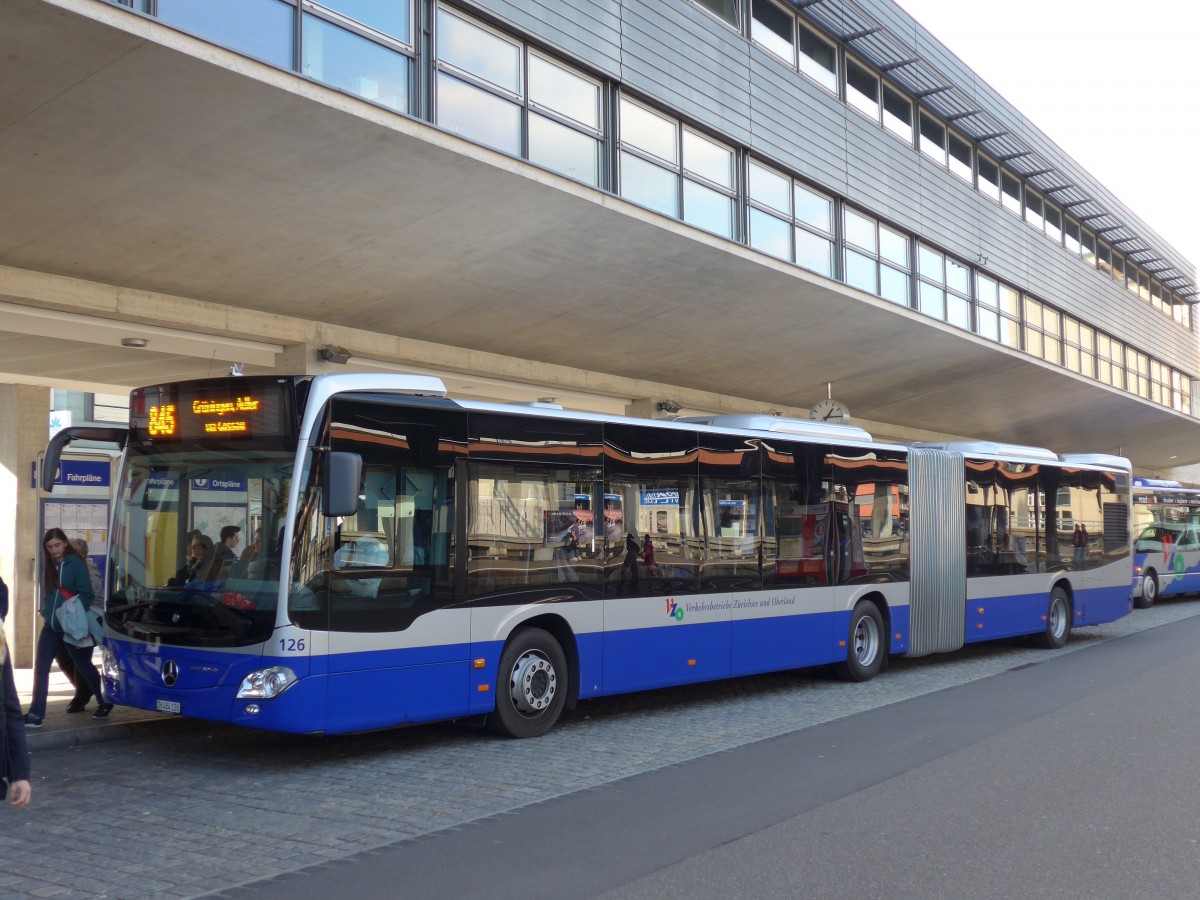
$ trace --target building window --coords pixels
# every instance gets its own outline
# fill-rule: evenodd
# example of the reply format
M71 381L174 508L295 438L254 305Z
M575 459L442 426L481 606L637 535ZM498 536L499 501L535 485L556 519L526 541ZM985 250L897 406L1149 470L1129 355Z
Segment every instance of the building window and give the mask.
M910 145L913 143L913 104L908 98L886 85L883 88L883 124L886 129Z
M1070 370L1091 378L1095 378L1095 361L1094 330L1070 316L1063 315L1063 365Z
M1032 189L1026 188L1025 193L1025 219L1028 224L1041 232L1044 228L1043 201L1042 196Z
M845 281L849 285L881 297L902 306L910 306L911 258L911 242L908 236L884 225L877 220L846 207L843 217L845 244Z
M600 165L603 136L600 83L563 64L446 7L437 8L435 122L444 129L596 187L600 182Z
M620 99L620 194L627 199L727 238L734 238L734 211L735 207L734 168L735 153L732 149L626 97Z
M1114 280L1123 285L1125 281L1125 261L1123 255L1113 249L1112 258L1112 276Z
M749 243L754 248L797 264L827 277L832 277L833 245L833 199L752 160L748 164L749 220Z
M1095 234L1085 228L1081 230L1081 254L1085 262L1089 265L1095 267L1097 263L1096 254L1096 239Z
M1080 224L1069 216L1065 217L1064 234L1064 245L1069 252L1076 254L1080 253Z
M411 43L410 34L411 24L410 5L408 0L353 0L322 0L321 5L349 19L366 26L381 34L391 37L407 45Z
M1150 399L1150 365L1149 356L1127 345L1126 350L1126 374L1128 391L1146 399Z
M809 77L828 90L836 94L838 85L837 56L834 47L816 34L816 32L802 24L798 24L798 46L799 52L798 61L799 71Z
M530 51L528 58L528 92L530 109L528 119L528 158L532 162L576 180L595 186L600 183L600 149L603 137L601 117L601 86L596 80L588 78L537 52Z
M409 111L409 80L410 60L400 46L388 46L371 36L351 30L317 15L307 12L303 15L301 53L301 72L306 76L401 113ZM395 21L393 27L407 36L407 26Z
M922 111L919 116L919 146L920 152L944 167L947 163L946 130L945 126L928 114Z
M918 248L918 309L922 312L968 331L972 330L970 286L970 268L964 264L923 243Z
M1098 333L1096 337L1096 343L1097 381L1125 390L1124 345L1120 342L1103 333Z
M751 39L792 66L796 66L795 41L795 20L792 14L783 10L769 0L752 0Z
M1004 208L1021 217L1023 210L1021 196L1021 183L1019 179L1008 171L1001 169L1001 202Z
M846 102L850 105L878 123L880 119L879 80L870 70L853 60L847 58L846 91Z
M1112 260L1112 251L1110 246L1103 241L1098 241L1097 258L1097 265L1100 270L1111 278L1113 273Z
M437 14L437 39L436 122L442 127L456 134L516 156L521 154L521 102L523 95L522 48L519 43L455 14L445 7L439 7Z
M999 202L1001 198L1000 181L1000 167L996 162L980 153L977 158L978 162L978 175L976 183L977 189L995 202Z
M1025 349L1028 354L1058 365L1062 364L1062 316L1058 311L1027 295L1024 303L1025 325Z
M1044 222L1045 232L1048 238L1057 243L1061 244L1062 238L1062 215L1060 209L1052 203L1046 200L1044 214L1045 215Z
M699 5L735 27L739 24L738 9L740 5L739 0L695 0Z
M949 168L951 172L969 184L973 182L972 147L970 143L951 130L949 136Z
M295 7L280 0L207 0L203 4L190 0L157 0L157 17L164 23L200 36L226 47L283 68L294 69L293 49L294 43Z

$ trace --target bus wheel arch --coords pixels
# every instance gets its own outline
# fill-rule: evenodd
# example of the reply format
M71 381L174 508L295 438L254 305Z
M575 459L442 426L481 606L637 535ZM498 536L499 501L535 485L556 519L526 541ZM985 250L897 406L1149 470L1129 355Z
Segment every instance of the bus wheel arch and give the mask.
M888 619L885 614L886 604L879 594L869 594L858 600L852 612L848 628L845 660L834 665L833 670L836 677L844 681L861 682L870 680L884 668L890 644Z
M1159 583L1156 570L1152 568L1147 568L1141 577L1141 587L1140 596L1135 599L1135 606L1142 609L1151 608L1159 598Z
M1045 631L1032 637L1035 645L1044 649L1061 649L1068 641L1072 630L1074 606L1072 593L1069 583L1060 581L1052 587L1048 600Z
M514 738L537 737L550 730L577 695L574 686L578 680L578 655L572 635L562 620L549 616L524 622L510 634L501 653L496 681L496 708L487 718L487 725L495 733Z

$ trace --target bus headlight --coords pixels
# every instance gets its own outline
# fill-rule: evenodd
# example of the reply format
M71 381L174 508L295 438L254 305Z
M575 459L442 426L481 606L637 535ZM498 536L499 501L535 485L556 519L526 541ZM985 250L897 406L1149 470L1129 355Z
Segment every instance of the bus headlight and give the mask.
M248 674L243 680L236 695L236 699L273 699L281 694L297 681L296 675L290 668L282 666L273 666Z
M109 646L104 646L102 653L102 673L104 678L110 680L115 684L119 685L120 681L120 671L116 655Z

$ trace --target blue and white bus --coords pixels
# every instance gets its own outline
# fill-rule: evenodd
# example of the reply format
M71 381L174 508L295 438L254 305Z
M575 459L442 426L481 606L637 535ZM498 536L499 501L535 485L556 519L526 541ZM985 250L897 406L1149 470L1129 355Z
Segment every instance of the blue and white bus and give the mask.
M1177 481L1141 477L1133 479L1133 494L1134 574L1133 593L1135 606L1142 608L1152 607L1158 598L1200 592L1200 490L1183 486Z
M1062 647L1074 627L1109 622L1130 611L1129 462L1106 455L1059 456L1045 449L984 443L904 446L878 443L860 428L750 415L660 421L571 412L544 404L512 405L449 400L440 381L423 376L341 374L310 377L243 377L157 385L133 391L129 429L76 428L58 434L46 452L50 472L63 446L77 438L116 440L125 450L111 533L103 675L107 696L117 704L287 732L340 733L445 719L474 719L515 738L542 734L579 701L594 697L786 669L829 665L844 679L864 681L878 674L891 654L923 655L951 651L973 642L1024 635L1049 648ZM196 531L214 540L232 524L237 559L190 580L187 554ZM1071 522L1088 520L1091 552L1073 554Z

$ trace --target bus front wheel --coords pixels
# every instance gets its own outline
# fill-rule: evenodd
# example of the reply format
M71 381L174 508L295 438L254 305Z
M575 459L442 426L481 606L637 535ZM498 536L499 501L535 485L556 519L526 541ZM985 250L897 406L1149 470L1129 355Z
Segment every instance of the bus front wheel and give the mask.
M1159 587L1156 573L1152 570L1147 570L1141 580L1141 596L1135 599L1135 607L1144 609L1152 607L1155 603L1159 594Z
M1045 632L1034 636L1034 644L1045 649L1059 649L1066 645L1070 635L1072 624L1072 617L1071 603L1066 591L1062 586L1055 586L1051 592L1047 610Z
M513 738L528 738L543 735L556 723L564 707L568 691L566 658L557 640L546 631L536 628L526 628L514 634L507 643L501 656L496 687L496 710L488 719L488 727L496 733Z
M863 682L872 679L881 669L886 653L883 617L876 605L867 599L857 604L852 614L849 627L846 661L834 665L834 674L842 681Z

